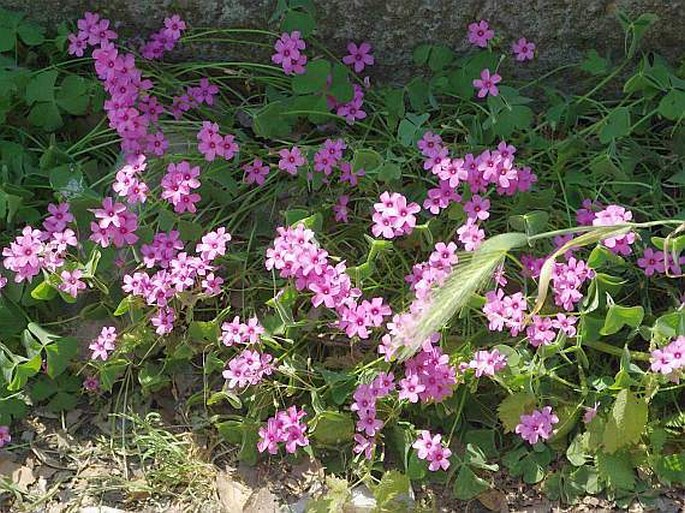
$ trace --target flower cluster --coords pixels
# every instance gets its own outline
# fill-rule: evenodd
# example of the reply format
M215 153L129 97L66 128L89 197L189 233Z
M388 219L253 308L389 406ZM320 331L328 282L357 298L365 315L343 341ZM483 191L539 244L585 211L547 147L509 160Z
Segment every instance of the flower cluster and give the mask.
M376 402L380 399L386 396L395 390L394 377L392 373L386 373L382 372L375 377L371 384L360 384L355 391L353 395L354 401L351 406L351 410L356 413L358 420L356 424L356 431L359 433L354 436L354 440L356 444L353 450L356 453L363 453L367 459L371 459L375 445L376 436L380 431L385 423L376 417Z
M526 299L523 293L519 292L506 296L501 288L485 293L486 302L483 306L482 310L489 322L488 327L490 331L503 331L506 327L512 336L516 336L523 330L525 315L528 307Z
M352 124L358 120L366 119L367 113L363 110L364 96L364 91L361 86L357 84L353 84L353 96L350 101L342 103L338 102L332 95L327 95L327 101L328 107L338 115L346 120L348 124Z
M147 59L161 59L166 51L171 51L179 40L186 28L186 23L181 19L179 15L174 15L164 19L164 27L156 33L152 34L149 41L144 44L141 50L141 55Z
M75 34L69 34L68 37L69 44L68 53L81 58L88 46L97 46L109 43L109 41L117 38L117 34L109 28L111 22L106 19L101 19L98 13L85 12L84 17L77 21L78 32Z
M197 135L198 145L198 149L207 161L214 161L217 156L222 157L226 160L231 160L239 150L239 146L235 141L235 136L230 134L223 136L219 133L219 127L217 123L205 121Z
M489 185L493 185L499 195L510 196L530 189L537 180L536 175L527 167L514 167L516 148L503 141L499 143L495 150L485 150L477 156L468 153L462 158L452 158L441 137L428 130L416 144L425 158L423 165L424 169L437 176L440 181L439 187L428 191L428 196L422 205L433 214L437 214L454 202L461 202L462 198L456 189L466 183L472 196L464 205L464 209L468 216L465 224L457 229L458 238L468 252L477 249L485 238L485 233L478 223L489 219L490 200L479 194L486 192Z
M214 105L215 96L219 93L219 89L217 85L210 83L208 78L201 78L198 86L189 86L184 93L178 96L174 96L172 99L171 113L176 120L180 120L184 113L203 104Z
M609 205L604 209L596 213L592 223L593 226L611 226L625 224L632 221L632 213L621 206L615 205ZM636 236L632 231L625 234L609 237L602 240L602 243L614 253L628 255L632 252L630 246L635 242Z
M392 193L385 191L380 195L379 202L374 204L374 208L372 232L375 237L381 237L389 239L404 235L410 234L416 225L416 218L415 214L422 210L420 206L414 202L408 203L406 197L399 193Z
M298 74L303 74L305 71L305 66L307 62L307 58L303 51L306 47L306 42L302 39L299 31L294 31L290 33L283 33L279 39L275 43L274 48L276 52L272 57L273 62L281 66L287 75Z
M64 204L59 206L51 205L54 214L46 219L45 224L51 229L61 228L61 231L43 231L26 226L10 245L2 249L3 266L15 274L14 280L17 284L25 280L29 282L43 270L54 272L65 265L68 246L76 247L78 243L74 231L66 227L66 223L74 219L68 210L68 205Z
M679 256L676 263L669 252L655 251L651 248L645 248L642 257L637 259L637 265L644 270L644 274L649 277L655 274L663 274L668 271L669 274L678 276L682 274L682 266L685 265L685 256Z
M86 283L80 280L83 276L83 272L78 269L71 271L65 270L60 273L61 282L58 286L58 289L75 298L78 294L80 290L84 290L86 287Z
M129 204L144 203L147 199L149 189L146 183L139 178L139 173L143 172L147 166L145 155L139 154L128 159L128 163L117 171L113 185L113 189L120 197L124 197Z
M170 163L167 168L167 172L161 181L162 191L161 197L174 206L174 211L180 214L186 212L196 213L197 209L196 204L201 200L201 196L193 191L199 188L201 183L198 178L200 174L200 169L198 165L193 167L186 161L182 161L178 163Z
M559 418L554 414L551 407L546 406L541 410L535 410L529 414L522 414L520 417L520 422L515 428L515 433L519 434L522 439L534 446L541 439L546 440L551 437L553 430L553 426L559 422Z
M314 171L322 173L326 176L330 176L336 166L338 166L343 156L344 151L347 147L346 143L341 139L331 140L333 139L327 139L319 150L314 154L314 163L313 167Z
M456 380L456 369L449 362L449 356L443 353L440 347L434 344L439 338L437 334L422 345L422 350L405 363L405 378L400 381L400 388L399 399L406 399L410 402L415 403L419 401L426 402L434 401L439 402L452 395Z
M434 250L430 255L428 261L419 263L413 265L411 274L405 277L405 281L409 283L411 289L419 299L426 299L429 295L432 288L443 284L445 279L450 273L453 267L458 263L457 248L456 244L452 241L447 244L443 242L438 242L435 246Z
M265 332L264 328L256 317L252 317L245 323L241 322L239 316L235 316L231 322L222 322L220 339L222 343L228 347L239 344L252 345L258 343L261 335Z
M651 352L650 363L650 369L654 372L658 372L669 377L673 382L678 382L683 369L685 369L685 336L680 336L661 349L656 349Z
M324 306L335 311L339 318L336 325L350 337L357 336L364 339L369 337L369 328L381 326L384 317L390 315L390 308L384 304L382 298L358 301L362 291L353 288L344 261L334 266L328 262L328 253L319 247L315 241L313 232L300 223L294 227L279 227L273 248L267 250L266 269L276 269L282 278L294 278L297 290L307 289L314 293L311 301L314 307Z
M434 436L428 430L422 430L416 440L411 446L417 450L417 458L429 461L429 471L447 470L450 465L449 458L452 454L451 450L442 443L442 437L439 433Z
M0 448L1 448L7 445L11 442L12 438L10 432L10 430L8 426L0 426Z
M287 453L295 453L298 447L304 447L310 444L307 435L307 425L301 422L307 413L303 410L298 410L296 406L292 406L285 411L277 411L274 416L268 419L266 427L261 427L258 432L259 438L257 445L259 452L264 452L266 451L270 454L277 454L280 443L284 443Z
M90 343L89 348L92 352L91 359L95 360L99 358L105 361L109 358L111 352L115 351L115 345L117 334L115 327L103 327L101 332L95 340Z
M466 368L474 369L476 378L484 375L492 377L498 372L504 369L507 365L507 356L503 354L497 349L495 348L490 351L482 350L476 351L472 360L466 364Z
M245 349L240 354L229 361L226 368L221 375L228 381L228 388L242 388L251 385L257 385L266 376L272 374L273 370L272 362L274 358L269 354L251 350Z
M570 257L566 263L558 262L555 263L552 271L552 287L556 306L562 307L567 311L573 311L577 303L581 300L583 296L580 290L585 281L592 279L595 275L595 271L587 265L585 261Z
M106 197L102 203L102 207L98 209L90 209L97 221L91 222L91 229L92 233L89 239L105 248L112 244L118 248L128 245L134 244L138 241L138 237L135 233L138 227L138 218L136 214L127 209L124 204L116 202L110 197Z
M212 262L226 253L228 243L231 239L231 235L223 227L203 235L202 240L195 248L196 256L191 256L186 251L178 252L184 247L178 238L178 233L173 231L167 234L156 234L152 244L144 250L146 267L157 265L162 268L151 275L141 270L124 276L122 288L126 293L143 298L147 304L156 306L159 310L149 319L159 335L171 333L176 316L170 305L172 298L186 290L193 290L200 283L207 294L212 296L223 281L213 275L215 269Z

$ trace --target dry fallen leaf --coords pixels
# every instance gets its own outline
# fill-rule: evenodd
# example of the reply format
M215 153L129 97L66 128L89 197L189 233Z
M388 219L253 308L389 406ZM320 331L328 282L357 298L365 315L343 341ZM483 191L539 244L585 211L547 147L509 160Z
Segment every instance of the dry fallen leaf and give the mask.
M224 513L243 513L245 505L252 494L252 490L248 487L236 481L226 472L218 472L216 479L216 483L217 491Z
M243 513L278 513L279 507L277 499L268 488L262 488L251 495L244 507Z
M499 490L495 489L486 491L477 496L478 501L488 510L500 513L508 513L509 510L505 494Z

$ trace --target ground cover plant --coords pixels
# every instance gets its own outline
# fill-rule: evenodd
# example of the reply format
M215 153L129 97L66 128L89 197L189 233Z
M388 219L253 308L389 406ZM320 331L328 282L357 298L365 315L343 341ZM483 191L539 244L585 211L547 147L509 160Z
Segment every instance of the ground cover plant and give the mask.
M406 506L410 487L446 490L459 502L488 496L500 471L541 489L549 498L570 504L586 495L602 494L619 505L648 504L664 489L685 483L683 372L685 364L684 228L685 68L639 46L643 34L658 22L652 15L620 16L626 47L610 58L589 50L585 59L525 82L516 78L520 69L544 50L520 34L503 34L482 19L462 29L472 48L462 55L440 45L422 45L413 53L416 75L407 85L375 84L373 42L354 40L339 54L317 43L314 8L306 1L279 2L269 30L203 29L170 12L158 31L145 37L117 35L112 22L93 12L49 35L18 13L0 11L0 166L1 284L0 301L0 447L19 455L31 445L15 435L37 407L63 415L82 403L111 416L112 441L123 445L133 432L149 484L188 489L188 475L203 475L207 466L182 466L190 442L160 428L158 410L169 409L191 431L219 439L235 463L293 465L312 457L336 477L308 504L309 511L338 511L350 497L346 483L364 482L374 491L379 511ZM182 54L208 43L226 46L226 61L188 61ZM33 500L5 483L17 508ZM572 93L560 86L570 76L578 90Z

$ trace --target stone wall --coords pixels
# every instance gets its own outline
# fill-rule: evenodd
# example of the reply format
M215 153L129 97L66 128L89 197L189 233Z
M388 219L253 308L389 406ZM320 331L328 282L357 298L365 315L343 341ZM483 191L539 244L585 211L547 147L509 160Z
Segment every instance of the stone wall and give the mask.
M440 42L458 50L466 47L466 30L469 22L482 18L487 19L507 44L522 34L539 45L538 59L528 66L530 72L539 72L579 59L586 49L595 48L602 54L623 52L623 33L614 13L619 7L634 16L647 12L659 14L660 22L650 30L645 39L645 46L662 53L674 63L682 56L685 45L685 0L452 0L314 0L317 6L318 36L334 50L343 51L347 40L368 40L373 43L379 66L374 74L379 78L407 78L412 49L422 42ZM0 7L27 11L32 18L49 26L65 20L74 20L85 10L97 11L112 19L123 34L145 34L157 29L166 13L179 11L194 27L266 27L275 6L276 0L0 0ZM211 57L217 52L207 49L207 55Z

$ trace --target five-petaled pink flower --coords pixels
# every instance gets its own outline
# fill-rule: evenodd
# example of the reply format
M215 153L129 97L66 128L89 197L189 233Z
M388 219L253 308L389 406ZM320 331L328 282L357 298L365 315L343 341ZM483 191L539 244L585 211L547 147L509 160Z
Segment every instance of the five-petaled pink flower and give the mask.
M512 45L512 49L515 56L516 60L522 62L528 60L532 60L534 56L534 52L536 47L535 43L527 41L525 37L522 37Z
M359 46L353 42L350 42L347 46L349 54L343 57L343 62L348 65L353 67L356 73L361 73L365 67L373 65L375 61L373 55L370 54L372 48L369 42L362 42Z
M468 37L470 42L476 46L483 48L487 47L490 40L494 38L494 31L489 28L489 23L483 19L478 22L471 23L468 28Z
M473 80L473 85L477 90L477 98L485 98L488 94L492 96L496 96L500 93L496 85L503 79L499 74L495 73L491 74L490 70L486 68L487 69L481 70L480 79Z

